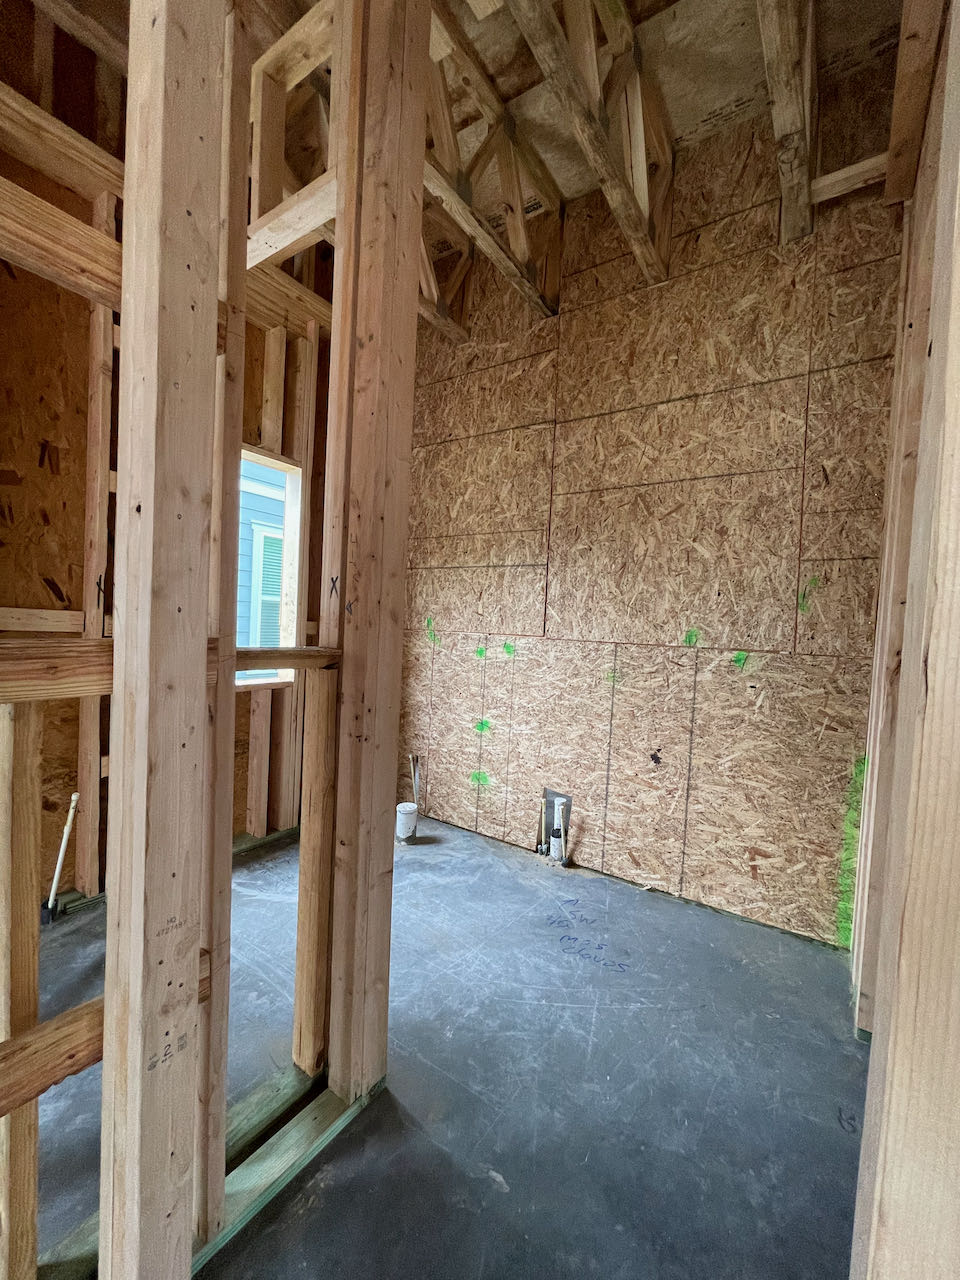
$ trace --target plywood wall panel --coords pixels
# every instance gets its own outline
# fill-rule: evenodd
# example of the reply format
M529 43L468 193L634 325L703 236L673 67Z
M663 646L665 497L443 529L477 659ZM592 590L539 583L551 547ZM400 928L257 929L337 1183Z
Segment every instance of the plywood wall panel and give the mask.
M775 142L769 114L763 113L716 134L693 146L678 149L675 164L673 231L677 234L713 222L732 213L779 198Z
M463 437L552 421L554 417L555 393L555 352L546 353L454 377L441 382L419 386L416 393L414 413L414 446L422 446Z
M814 235L779 248L779 182L769 112L677 152L671 277L648 288L603 199L595 193L569 206L558 321L527 323L522 305L485 265L478 271L478 319L471 343L455 348L433 334L420 349L418 441L407 594L409 642L427 646L428 630L440 638L444 680L431 686L431 717L440 711L448 764L435 789L438 812L529 849L535 841L539 797L545 784L573 792L577 861L644 884L706 901L782 927L833 940L843 795L863 738L876 579L900 244L899 213L879 203L879 187L818 207ZM828 115L843 103L842 137L824 139L824 153L851 162L870 154L874 123L858 127L855 78L827 86ZM474 742L463 711L479 697L482 732ZM431 778L438 730L430 728Z
M483 635L443 633L435 637L431 689L430 764L425 811L431 816L471 830L476 830L481 742L481 734L477 727L482 718L483 659L477 655L477 648L483 645Z
M516 565L546 565L546 525L533 529L493 532L465 536L441 534L410 538L408 549L408 567L413 568L472 567Z
M872 657L879 576L879 558L803 559L800 565L800 577L804 608L798 610L797 649L798 653L857 656L868 660Z
M885 205L878 200L879 188L871 188L819 206L816 215L816 229L818 249L818 268L821 273L827 274L899 254L902 236L902 207L898 205Z
M484 638L481 646L484 650L483 665L482 731L480 745L480 773L477 807L477 830L501 840L505 832L509 761L513 713L515 655L518 638L513 635L491 635Z
M647 887L679 894L683 851L696 655L693 651L617 645L603 870Z
M411 508L410 531L412 537L464 536L524 530L545 530L549 519L550 487L554 428L552 422L546 426L500 431L413 450L411 473Z
M871 507L853 511L828 511L806 510L803 517L802 554L805 560L822 560L844 558L876 558L880 556L883 514L882 508Z
M79 609L82 605L86 448L89 302L17 267L6 266L0 277L0 377L3 423L0 435L0 605L50 609ZM89 218L89 205L7 157L0 157L0 174L80 218Z
M644 275L639 263L631 252L622 256L562 277L560 288L560 313L602 302L631 292L644 286Z
M897 303L900 267L898 258L889 258L818 277L814 310L814 320L811 367L818 369L870 360L891 355L895 346Z
M630 250L603 194L598 190L571 204L568 209L564 232L562 263L562 275L571 275L630 254Z
M434 627L447 631L478 631L489 627L498 631L534 635L542 635L546 584L546 563L539 565L499 565L480 567L450 567L408 570L406 586L406 624L409 630L424 628L430 618Z
M772 200L725 217L701 227L689 230L673 238L669 266L670 275L674 277L726 259L776 245L779 237L779 200Z
M752 654L741 671L728 654L701 655L698 674L683 894L709 904L831 942L836 938L836 887L847 785L864 740L869 669L869 661Z
M802 377L707 395L557 425L554 488L556 494L709 476L798 467L802 464L807 390L807 379Z
M540 797L545 786L573 795L570 849L576 864L601 869L603 849L603 817L607 780L607 764L614 655L612 645L519 639L516 644L513 690L513 717L509 753L505 840L532 849L538 826Z
M547 635L667 645L680 645L689 631L696 630L702 644L775 649L790 648L794 627L796 556L800 511L800 471L763 472L762 476L731 476L555 497L551 529Z
M399 736L397 802L413 802L414 796L408 758L411 753L419 756L421 803L426 799L431 733L431 703L433 658L435 645L425 633L409 632L404 634L402 666L402 693Z
M509 362L557 348L558 326L556 317L541 319L531 309L519 293L505 282L486 258L478 257L475 265L471 314L470 340L462 344L453 344L426 322L421 321L418 330L418 381L422 384L462 375L471 371Z
M658 287L627 294L594 307L562 313L556 416L563 421L750 383L793 376L807 371L815 247L810 238L785 248L763 251L677 278Z

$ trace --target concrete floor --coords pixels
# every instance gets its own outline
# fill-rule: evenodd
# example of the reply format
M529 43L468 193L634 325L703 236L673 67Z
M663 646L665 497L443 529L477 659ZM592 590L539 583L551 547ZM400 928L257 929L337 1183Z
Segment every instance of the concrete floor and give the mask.
M297 1276L349 1277L353 1280L603 1277L607 1280L840 1280L847 1275L867 1052L851 1035L847 958L828 948L582 870L566 870L482 837L423 820L418 844L397 850L388 1088L322 1156L202 1271L203 1280L279 1280Z

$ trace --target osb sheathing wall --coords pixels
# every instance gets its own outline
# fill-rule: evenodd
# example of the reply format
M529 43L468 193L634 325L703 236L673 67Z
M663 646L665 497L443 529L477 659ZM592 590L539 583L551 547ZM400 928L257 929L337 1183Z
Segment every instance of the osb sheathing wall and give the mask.
M777 167L768 117L763 115L678 153L670 280L647 289L601 197L589 197L569 209L560 316L538 323L486 265L479 267L472 341L457 348L423 327L419 355L399 792L411 798L407 753L420 754L423 812L529 848L535 842L540 791L546 784L575 796L571 841L575 862L818 938L835 941L838 873L846 790L865 735L899 269L899 213L879 203L879 188L818 208L814 236L779 248ZM824 90L824 173L885 149L889 85L875 68Z

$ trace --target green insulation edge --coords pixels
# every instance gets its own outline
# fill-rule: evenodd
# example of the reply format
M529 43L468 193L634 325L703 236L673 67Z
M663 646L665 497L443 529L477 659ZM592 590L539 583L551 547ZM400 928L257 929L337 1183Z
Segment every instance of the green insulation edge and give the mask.
M855 761L846 792L842 844L838 877L838 895L836 911L836 938L838 946L849 950L852 942L853 914L862 802L866 765L866 756L862 755Z

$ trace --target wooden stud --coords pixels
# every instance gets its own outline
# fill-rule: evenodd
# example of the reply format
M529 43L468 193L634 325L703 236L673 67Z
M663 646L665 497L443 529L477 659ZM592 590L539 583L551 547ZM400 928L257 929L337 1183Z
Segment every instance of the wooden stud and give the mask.
M93 638L103 636L104 589L107 574L109 483L114 371L113 310L94 302L90 315L85 513L84 571L83 580L84 637ZM79 800L75 824L75 883L78 891L90 897L100 893L101 755L101 702L99 698L81 699L79 712L78 779ZM93 204L93 226L105 234L116 236L116 196L103 193Z
M669 267L672 235L672 220L674 193L674 158L671 127L659 85L651 73L643 72L640 77L640 87L648 168L649 210L649 229L657 252L665 267Z
M919 251L925 243L932 248L933 227L926 225L921 240L914 237L911 208L904 211L896 368L891 410L890 437L884 496L884 533L867 736L867 767L862 802L856 885L852 965L856 1026L863 1030L873 1032L882 898L887 860L895 851L888 850L904 618L910 549L910 540L929 325L932 254Z
M421 223L425 67L431 14L426 0L354 0L343 9L338 87L348 85L351 99L339 128L339 145L355 154L360 182L343 184L347 199L337 232L347 237L347 253L338 253L329 422L346 424L349 443L349 482L340 516L350 531L340 544L344 558L334 571L342 582L344 640L336 816L329 1069L330 1087L347 1102L360 1098L383 1077L386 1065L390 927L404 581L415 363L418 251ZM329 604L321 616L321 640L329 623ZM379 333L378 342L359 341L369 331Z
M960 961L960 868L956 854L960 775L960 670L956 658L956 637L960 628L960 23L954 10L948 20L943 124L939 161L930 338L919 445L902 653L889 847L898 855L889 861L883 901L875 1026L871 1051L851 1267L852 1280L886 1280L915 1275L946 1280L960 1272L960 1230L955 1191L960 1182L960 985L956 980Z
M421 234L420 243L419 272L419 280L421 293L428 303L435 307L439 299L439 288L432 260L423 236Z
M524 200L519 168L515 151L507 135L501 132L497 150L497 159L508 240L512 253L522 268L526 269L531 260L531 252L524 206Z
M42 713L36 704L0 705L0 1038L28 1031L36 1023L38 1012L38 970L40 882L40 852ZM38 1112L36 1100L26 1102L0 1120L0 1277L4 1280L32 1280L36 1275L38 1190L37 1173Z
M260 435L260 448L279 456L282 452L283 430L283 410L287 337L285 328L278 326L266 331L265 340Z
M902 11L884 199L890 203L908 199L913 195L944 18L948 6L944 0L904 0Z
M99 1275L105 1279L180 1280L190 1273L194 1219L194 1173L199 1044L197 1008L204 886L200 853L208 836L205 780L210 519L217 373L218 281L224 15L222 8L181 0L131 0L125 201L115 580L115 642L111 737Z
M310 1076L320 1071L325 1057L330 975L330 916L333 869L333 846L336 781L336 761L338 672L334 670L310 670L305 675L303 754L303 790L300 826L298 907L294 1010L293 1061Z
M276 208L283 198L283 187L286 113L286 92L282 85L268 74L261 71L252 75L251 102L252 134L250 203L250 220L252 225Z
M246 832L252 836L261 837L267 834L267 809L269 774L272 694L269 689L253 688L251 692L246 814Z
M208 647L216 647L218 676L209 697L206 731L205 822L201 884L200 945L210 956L210 1000L200 1011L194 1170L194 1232L204 1242L218 1235L224 1221L227 1112L226 1108L233 836L233 797L235 756L237 551L239 527L239 478L242 437L245 348L247 167L251 50L243 23L235 10L226 15L223 33L223 97L221 107L218 261L218 300L227 317L223 352L217 356L212 469L211 551L207 609Z
M666 279L666 268L651 239L646 216L638 204L633 191L625 181L621 165L585 90L568 43L552 9L537 0L508 0L509 7L553 92L585 159L592 169L625 238L649 283L658 283Z
M811 138L812 112L810 95L815 85L815 73L810 60L812 43L806 39L811 26L804 27L804 0L757 0L758 12L774 131L778 149L778 164L781 186L781 242L787 243L812 231L811 173Z
M502 123L489 126L485 137L469 161L466 172L471 188L475 188L480 179L496 156L503 129Z
M35 8L34 14L33 47L34 97L37 105L44 113L52 113L53 106L54 56L54 39L55 27L48 15Z

